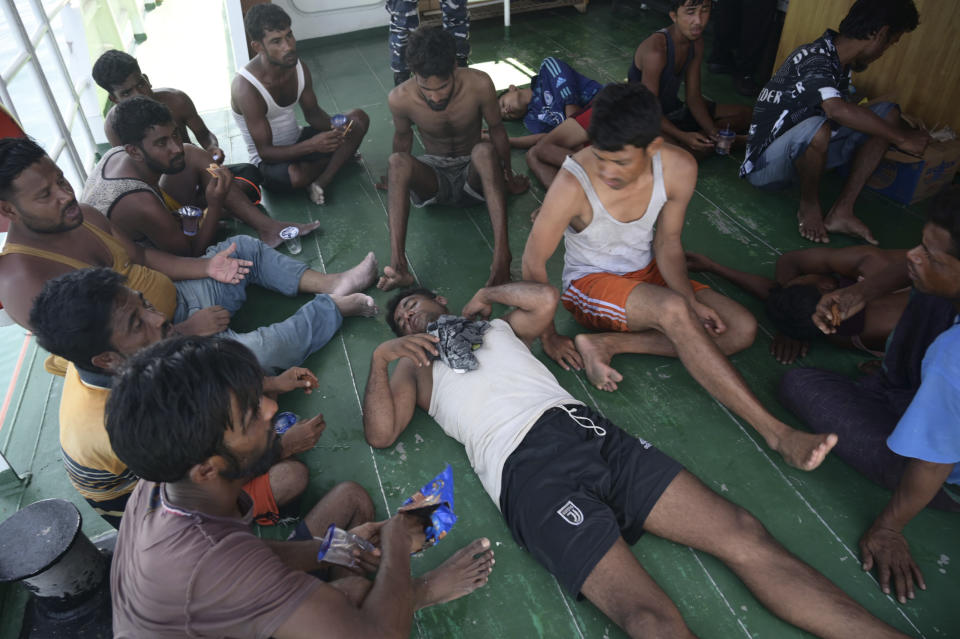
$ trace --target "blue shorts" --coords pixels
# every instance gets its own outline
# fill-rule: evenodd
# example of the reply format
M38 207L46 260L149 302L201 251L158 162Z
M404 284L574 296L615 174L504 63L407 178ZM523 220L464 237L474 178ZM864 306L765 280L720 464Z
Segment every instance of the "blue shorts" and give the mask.
M815 135L827 119L825 116L813 116L802 121L784 133L768 146L756 161L754 169L745 177L754 186L765 189L778 189L787 187L793 182L797 174L795 160L804 153ZM857 150L870 136L845 126L832 130L825 169L831 169L848 164L852 159ZM897 105L890 102L877 102L867 108L880 117L884 117Z

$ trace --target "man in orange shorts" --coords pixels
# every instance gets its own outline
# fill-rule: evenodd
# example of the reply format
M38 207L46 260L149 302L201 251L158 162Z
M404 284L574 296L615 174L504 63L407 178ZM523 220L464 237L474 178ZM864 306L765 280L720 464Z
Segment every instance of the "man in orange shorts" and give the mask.
M591 145L568 157L549 190L528 239L523 258L523 279L547 283L546 263L563 237L565 248L562 303L582 325L604 333L581 333L574 340L558 335L552 323L541 336L545 352L565 368L585 368L590 382L600 390L615 391L623 376L609 364L618 353L645 353L679 357L693 377L713 396L752 425L791 465L809 470L819 465L837 440L834 434L810 434L794 430L767 412L725 356L750 347L756 333L756 320L744 307L705 286L688 280L681 235L687 206L696 184L697 163L688 152L665 143L660 135L660 107L656 97L642 85L613 84L604 88L596 98L589 130Z

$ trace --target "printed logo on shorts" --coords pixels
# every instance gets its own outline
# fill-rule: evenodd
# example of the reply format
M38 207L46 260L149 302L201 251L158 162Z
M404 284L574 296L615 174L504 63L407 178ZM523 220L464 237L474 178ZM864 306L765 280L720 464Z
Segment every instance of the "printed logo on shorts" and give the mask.
M582 512L573 502L568 500L557 512L566 522L574 526L579 526L584 520L584 516Z

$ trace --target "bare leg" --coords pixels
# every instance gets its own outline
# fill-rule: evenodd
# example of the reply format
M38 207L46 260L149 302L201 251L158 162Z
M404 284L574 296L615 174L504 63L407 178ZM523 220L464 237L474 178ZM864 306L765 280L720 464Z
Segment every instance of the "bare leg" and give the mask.
M567 155L571 154L589 141L586 130L574 119L568 118L535 144L526 154L526 160L529 167L545 187L549 188Z
M861 238L874 245L878 244L867 226L854 215L854 204L864 186L879 164L889 144L886 139L879 137L871 137L858 149L852 164L851 172L844 185L842 190L825 219L825 226L828 231L853 235ZM900 117L900 110L894 107L883 119L896 127Z
M313 535L318 535L325 531L331 523L345 530L373 520L374 514L374 507L372 501L366 491L360 485L353 482L347 481L336 485L324 495L322 499L313 506L303 520Z
M438 567L414 580L414 602L417 610L430 606L451 601L464 596L485 585L495 562L489 540L481 537L459 550Z
M798 212L799 229L802 236L810 241L828 243L829 239L823 220L823 215L819 200L819 190L820 180L825 168L830 135L830 126L828 122L824 122L813 138L805 152L794 162L800 177L801 203Z
M385 269L384 274L377 283L377 287L385 291L413 284L414 278L410 272L405 253L405 241L410 208L409 191L413 191L424 200L434 196L438 191L439 186L436 174L432 168L417 160L408 153L393 153L389 158L388 181L388 217L390 232L391 254L391 265Z
M330 294L330 297L334 302L343 317L352 317L356 316L365 317L374 317L380 311L372 297L362 293L355 293L347 295Z
M471 161L468 176L468 181L471 187L483 193L486 203L494 236L493 258L486 286L494 286L508 282L510 278L510 264L512 256L509 249L506 210L506 188L499 158L493 145L488 142L480 142L474 146L471 152Z
M825 639L846 639L852 637L869 637L873 639L890 639L907 637L874 617L820 573L791 554L747 511L723 499L711 491L689 472L682 471L666 489L650 513L644 525L645 530L664 538L710 553L728 565L769 610L785 621Z
M341 273L326 274L312 269L307 269L302 276L298 284L299 293L325 293L333 295L346 295L364 290L373 284L378 272L378 262L373 252L369 252L362 261L352 268Z
M308 188L311 200L318 204L324 204L323 191L346 162L353 157L369 127L369 118L364 111L357 109L346 114L353 123L343 143L330 157L321 162L296 162L290 164L288 172L292 186L297 189Z
M836 434L813 434L795 430L773 417L762 405L724 355L718 343L726 334L714 340L710 338L688 303L682 297L666 288L648 284L638 284L631 293L626 305L629 333L581 334L575 340L592 383L602 390L615 390L622 376L608 365L613 355L628 352L678 356L691 376L715 398L753 426L764 438L768 446L780 453L788 464L808 471L817 467L837 441ZM709 289L697 293L697 299L714 308L728 326L729 340L724 347L729 351L735 348L742 349L752 343L756 325L751 315L736 303Z
M282 506L290 502L302 493L306 489L308 481L308 469L302 462L287 459L279 462L270 468L268 474L271 491L278 506Z

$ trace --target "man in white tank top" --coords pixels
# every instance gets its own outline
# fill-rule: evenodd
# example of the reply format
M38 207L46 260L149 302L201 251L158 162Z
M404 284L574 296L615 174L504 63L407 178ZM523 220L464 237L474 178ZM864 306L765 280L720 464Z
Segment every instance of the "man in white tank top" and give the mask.
M347 112L348 124L338 128L332 126L330 117L318 104L309 70L298 58L289 15L279 5L261 4L252 7L243 20L252 49L258 54L234 78L231 88L231 105L234 116L247 145L251 163L260 166L266 188L282 192L306 188L313 203L324 204L324 191L345 162L353 157L369 127L369 117L360 109ZM301 128L296 120L295 105L299 103L309 127Z
M688 278L681 237L687 206L693 193L697 175L697 162L688 152L665 143L660 135L660 107L656 97L642 83L605 86L595 101L590 129L592 145L568 157L546 195L523 254L524 279L547 283L546 264L563 236L566 251L563 275L563 304L584 327L607 332L579 334L574 340L558 335L551 321L541 337L546 353L565 368L584 369L596 388L613 392L624 377L610 365L613 356L620 353L645 353L679 357L692 376L718 400L751 424L789 464L807 471L817 467L836 442L836 434L809 434L794 430L768 413L725 357L749 347L755 338L756 320L742 305Z
M492 323L476 351L479 368L462 374L437 359L438 338L424 332L429 324L448 312L445 299L425 289L400 292L389 305L388 321L400 337L383 343L374 350L363 405L364 432L368 442L379 449L392 446L411 422L417 407L429 413L447 434L463 443L472 466L504 518L515 540L556 577L568 594L584 596L633 637L693 637L679 610L644 569L630 549L645 531L708 552L727 563L767 608L805 630L823 637L905 637L868 613L822 575L786 551L753 516L714 493L681 465L636 435L625 431L569 395L527 346L551 324L559 294L550 285L524 281L480 289L462 310L465 317L490 317L492 303L515 308Z

